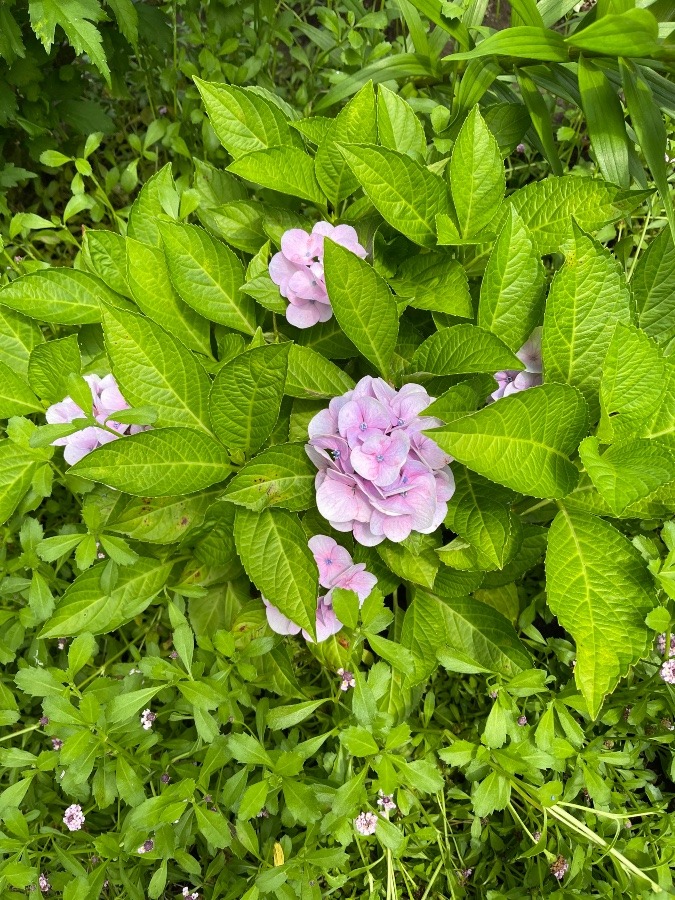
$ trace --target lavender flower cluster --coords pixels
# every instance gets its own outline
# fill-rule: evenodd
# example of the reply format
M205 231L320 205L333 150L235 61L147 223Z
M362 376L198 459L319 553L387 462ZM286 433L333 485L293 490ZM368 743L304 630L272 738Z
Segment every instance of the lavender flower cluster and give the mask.
M316 415L309 424L309 441L305 450L319 470L316 477L316 500L319 511L337 531L352 531L356 540L363 545L375 546L387 538L396 542L404 541L413 531L429 534L439 527L447 512L447 503L454 491L454 479L448 464L452 460L423 431L443 424L438 418L420 415L434 401L420 384L407 384L397 391L381 379L367 376L360 380L353 390L330 401L329 407Z
M328 589L326 594L317 598L316 625L317 642L321 642L340 631L343 625L337 617L332 606L332 593L335 588L350 590L357 594L361 606L377 582L377 578L366 570L365 564L354 564L351 555L332 538L324 535L316 535L309 540L308 544L314 556L319 572L319 582L321 586ZM295 635L301 631L301 626L289 619L263 596L268 624L275 633L286 635ZM353 680L352 673L344 673L342 681L347 684L342 690L348 690ZM306 630L302 629L302 634L307 641L313 642L312 638Z
M495 373L494 377L498 386L488 399L488 402L495 401L510 395L542 384L543 380L542 371L543 373L541 346L541 327L537 327L526 343L517 351L516 355L526 367L525 371L511 370L506 370Z
M92 396L92 408L86 412L81 409L70 396L61 401L50 406L46 411L46 419L49 424L69 424L77 419L82 419L92 415L100 423L113 431L93 426L88 426L70 435L52 441L53 446L64 446L64 459L72 466L90 452L107 443L115 440L120 436L137 433L146 429L146 426L121 424L109 418L117 412L128 409L129 405L123 397L113 376L109 375L102 378L94 374L83 376L90 388Z
M273 256L269 265L269 273L273 282L279 286L281 294L290 301L285 314L290 324L303 329L332 318L332 310L325 285L323 261L324 251L324 238L328 238L362 258L368 254L360 244L355 229L348 225L333 226L327 222L323 221L316 224L310 234L301 229L291 229L285 232L281 239L281 251Z

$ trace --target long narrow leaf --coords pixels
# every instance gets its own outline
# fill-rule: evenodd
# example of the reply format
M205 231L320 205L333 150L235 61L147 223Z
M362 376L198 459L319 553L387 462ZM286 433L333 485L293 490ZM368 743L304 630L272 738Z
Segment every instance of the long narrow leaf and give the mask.
M580 56L578 68L579 84L583 110L587 123L593 149L603 177L608 181L626 188L630 186L629 153L624 118L620 100L604 74L589 61Z
M667 138L665 124L659 108L655 102L650 88L633 63L622 59L620 63L625 98L631 121L665 209L672 233L675 240L675 218L668 180L665 158Z
M543 147L554 174L562 176L562 167L558 155L552 128L550 113L542 96L533 81L523 70L518 70L518 80L524 102L529 112L534 127Z
M359 71L345 78L331 88L319 101L314 108L314 113L320 113L353 95L371 79L375 85L386 81L419 76L434 77L434 72L429 61L416 54L400 54L394 57L381 59Z

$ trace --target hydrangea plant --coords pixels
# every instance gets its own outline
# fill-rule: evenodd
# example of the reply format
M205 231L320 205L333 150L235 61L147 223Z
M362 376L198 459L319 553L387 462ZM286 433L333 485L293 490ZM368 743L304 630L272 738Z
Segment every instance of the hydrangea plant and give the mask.
M22 772L0 797L14 867L0 871L3 886L76 884L67 897L83 897L107 884L136 896L308 897L345 883L346 848L355 840L380 842L389 860L425 852L424 835L408 834L404 819L421 799L444 789L440 762L467 773L476 823L524 795L563 829L585 828L562 805L558 768L584 744L574 714L596 722L607 697L642 659L668 680L675 537L666 520L674 511L675 251L666 230L640 257L629 284L620 261L596 238L643 203L646 194L581 176L552 177L505 195L506 131L488 128L477 106L463 122L449 156L430 149L413 108L388 89L367 84L335 118L298 119L268 91L197 82L214 130L233 160L225 172L199 165L194 187L175 186L168 166L149 180L133 205L126 236L89 230L74 268L38 269L0 289L0 517L22 553L1 587L17 616L0 647L4 663L11 663L27 629L33 636L14 678L23 698L38 697L48 746L39 756L16 748L3 761ZM406 721L439 668L455 679L486 675L496 698L481 745L455 739L425 699L423 719L436 735L413 743ZM558 698L527 644L546 644L520 589L545 558L545 613L574 642L575 672ZM21 858L27 811L55 803L93 861L66 873L50 852L51 868ZM601 834L595 842L632 879L656 882ZM332 700L336 726L303 741L298 730ZM537 837L533 844L557 879L567 878L569 863ZM548 696L535 733L515 698ZM21 718L13 699L0 712L9 726ZM630 524L655 521L651 538ZM652 650L656 633L663 633L661 658Z

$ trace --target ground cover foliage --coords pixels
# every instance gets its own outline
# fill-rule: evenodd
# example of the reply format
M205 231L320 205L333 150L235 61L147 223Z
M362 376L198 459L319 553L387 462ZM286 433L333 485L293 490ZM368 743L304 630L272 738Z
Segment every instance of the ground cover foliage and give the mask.
M7 206L7 271L0 293L0 517L2 530L0 734L0 885L8 897L29 890L73 900L99 896L233 898L657 897L672 894L673 696L674 505L675 271L665 113L670 110L667 10L593 7L559 23L569 8L514 3L511 29L482 26L485 9L401 3L396 8L160 10L177 36L160 85L170 109L155 118L141 51L127 68L107 43L103 6L78 7L88 42L63 28L87 72L121 81L152 113L127 126L138 142L92 127L84 145L51 130L41 161L53 175L54 216L40 190L24 211ZM246 36L231 63L215 57L226 33ZM137 42L125 4L113 5L124 41Z

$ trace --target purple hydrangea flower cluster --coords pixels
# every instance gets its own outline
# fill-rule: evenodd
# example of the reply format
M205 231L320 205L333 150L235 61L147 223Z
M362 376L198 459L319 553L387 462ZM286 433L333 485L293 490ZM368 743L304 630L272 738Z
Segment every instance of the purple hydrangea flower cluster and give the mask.
M336 587L350 590L357 594L360 604L364 602L377 582L377 578L366 570L365 564L354 564L351 555L332 538L324 535L318 535L311 538L308 543L316 561L319 572L319 582L321 586L328 589L326 594L318 597L316 617L317 642L321 642L340 631L343 626L333 610L332 601L332 592ZM284 615L263 596L268 624L275 633L286 635L295 635L301 631L301 627ZM308 632L302 629L302 633L307 641L314 642Z
M495 373L494 377L498 387L490 396L490 401L495 401L510 395L542 384L542 375L543 371L541 349L541 328L537 327L528 340L519 350L516 355L526 367L525 371L506 370Z
M328 238L364 259L368 252L360 245L355 229L348 225L334 226L324 221L316 224L310 234L301 229L291 229L285 232L281 239L281 251L273 256L269 265L269 273L273 282L279 286L281 294L290 301L285 314L289 323L299 328L307 328L331 318L332 310L325 285L323 261L324 253L324 238Z
M109 419L114 413L128 409L129 405L123 397L113 376L109 375L102 378L94 374L84 376L90 388L92 396L92 409L85 413L68 395L64 400L50 406L46 411L46 419L49 424L67 424L92 414L99 423L105 425L118 434L91 425L66 437L58 438L51 443L55 446L64 446L64 459L72 466L90 452L122 435L133 434L145 430L146 426L121 424Z
M380 378L365 376L353 390L330 401L329 407L316 415L309 424L309 442L306 446L307 453L319 470L316 477L316 500L319 511L337 531L352 531L356 540L363 545L374 546L386 539L401 542L413 532L432 533L442 522L447 512L447 503L454 491L454 479L448 464L452 460L422 430L443 425L439 419L420 415L433 400L421 385L407 384L397 391Z

